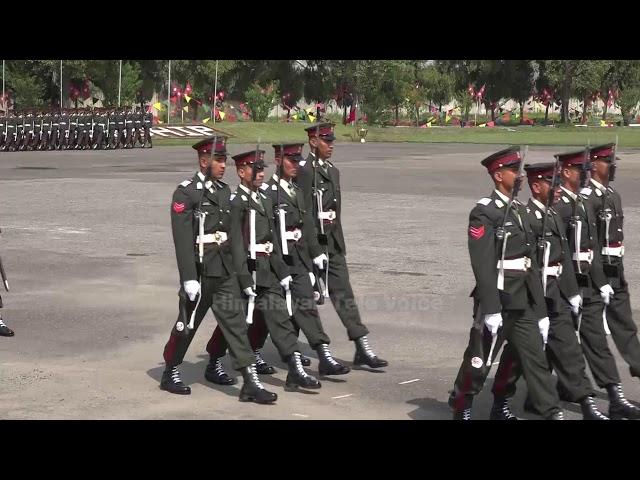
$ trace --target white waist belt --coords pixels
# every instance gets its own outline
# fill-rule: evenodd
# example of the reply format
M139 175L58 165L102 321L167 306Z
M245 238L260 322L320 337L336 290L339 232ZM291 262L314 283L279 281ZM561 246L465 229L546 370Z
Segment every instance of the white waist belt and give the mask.
M227 232L217 231L211 234L207 234L203 235L202 239L202 243L207 244L211 243L215 243L220 244L228 240ZM197 236L196 241L198 245L200 242L200 236Z
M326 210L328 211L320 212L318 214L318 218L324 220L328 220L332 221L336 219L336 215L335 211L331 210Z
M291 231L285 231L285 239L288 240L298 241L302 236L302 231L299 229L295 229Z
M624 246L619 246L621 247L603 247L602 250L602 255L606 255L619 257L623 257L624 255Z
M561 275L562 271L562 265L555 265L557 266L552 266L546 267L545 271L545 275L547 276L551 276L558 277Z
M267 242L263 244L256 244L255 247L255 252L258 253L265 253L270 254L273 250L273 245L271 242Z
M521 258L504 260L504 264L502 261L498 261L497 268L500 269L502 265L505 270L522 271L526 271L531 268L531 259L527 257L523 257Z
M585 252L574 253L572 257L574 261L586 262L590 264L592 263L593 259L593 252L594 251L590 250Z

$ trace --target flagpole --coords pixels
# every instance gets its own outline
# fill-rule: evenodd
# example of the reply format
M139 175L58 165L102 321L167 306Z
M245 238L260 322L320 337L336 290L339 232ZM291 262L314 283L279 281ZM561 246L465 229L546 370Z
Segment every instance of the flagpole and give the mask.
M63 106L63 60L60 60L60 107L62 110Z
M3 116L7 116L7 103L5 97L5 60L3 60L2 63L2 90L3 112Z
M170 122L170 106L171 86L171 60L169 60L168 63L168 98L167 111L168 109L167 118L167 124L171 123Z
M120 60L119 63L119 74L118 93L118 107L120 107L121 103L121 90L122 70L122 60Z
M215 111L217 96L217 90L218 70L218 60L216 60L215 74L214 87L214 91L213 106L212 110L213 124L215 127L216 118Z

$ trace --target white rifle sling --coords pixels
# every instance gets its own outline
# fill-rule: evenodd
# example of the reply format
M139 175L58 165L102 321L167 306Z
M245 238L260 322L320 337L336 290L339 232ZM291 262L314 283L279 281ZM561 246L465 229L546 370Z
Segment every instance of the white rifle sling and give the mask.
M250 257L254 262L254 269L252 273L253 287L255 291L256 288L256 274L257 266L255 265L256 255L256 235L255 231L256 213L255 209L250 209L250 220L249 224L250 228L250 240L249 245L250 253ZM247 311L246 323L250 325L253 323L253 314L255 306L255 296L249 296Z
M497 281L497 286L498 290L504 290L504 264L506 249L508 238L511 234L510 232L506 232L504 238L502 245L501 260L499 268L498 276Z
M282 255L288 255L288 245L286 237L286 233L285 216L286 213L284 209L280 208L278 209L279 227L281 240L282 250Z
M545 241L543 251L543 269L542 271L543 273L542 277L543 291L546 296L547 286L547 273L549 264L550 250L551 245L549 241Z
M582 273L581 270L581 266L579 256L581 249L581 235L582 223L580 220L576 220L575 225L574 233L575 257L576 260L578 273Z

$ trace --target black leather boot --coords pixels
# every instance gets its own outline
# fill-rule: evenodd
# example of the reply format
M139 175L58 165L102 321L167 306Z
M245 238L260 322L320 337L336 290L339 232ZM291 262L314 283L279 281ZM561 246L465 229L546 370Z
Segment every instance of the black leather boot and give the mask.
M609 411L609 417L611 420L630 419L640 419L640 409L629 402L624 396L621 384L609 384L606 388L610 400Z
M300 357L302 355L298 352L295 352L286 358L289 368L289 372L286 378L285 390L290 391L296 390L300 387L308 389L317 389L321 388L321 383L314 377L308 374L303 368Z
M169 367L168 365L163 373L162 379L160 384L160 388L174 394L188 395L191 394L191 389L182 382L177 366Z
M356 347L356 351L354 359L354 365L366 365L372 368L380 368L388 366L388 362L387 361L377 357L369 346L367 336L365 335L355 340Z
M591 396L587 396L580 401L580 405L582 410L583 416L583 420L609 420L609 418L600 412Z
M261 357L261 353L259 349L255 349L254 352L256 360L256 365L255 363L257 373L262 375L265 374L272 374L276 373L276 369L270 365Z
M269 404L275 402L278 398L277 394L267 391L261 383L258 377L256 370L255 365L251 365L241 370L244 381L240 394L239 400L243 402L252 402L260 404Z
M453 409L453 420L467 421L471 421L471 409L473 401L473 395L466 395L462 406L457 405L458 401L452 392L448 401L449 406Z
M0 336L10 337L14 336L14 331L12 330L3 322L2 317L0 317Z
M233 385L237 383L237 380L234 378L229 376L224 369L221 362L219 358L210 358L209 364L207 366L205 372L205 380L221 385Z
M318 370L320 375L343 375L350 372L350 368L336 361L333 357L327 344L320 344L316 349L319 360Z
M507 399L503 398L495 397L490 414L490 420L519 420L510 410L509 404Z

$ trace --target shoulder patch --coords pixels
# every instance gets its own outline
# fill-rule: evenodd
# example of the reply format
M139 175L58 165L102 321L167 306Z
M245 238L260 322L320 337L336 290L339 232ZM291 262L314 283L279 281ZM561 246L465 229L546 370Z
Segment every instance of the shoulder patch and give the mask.
M265 190L265 192L268 188L268 184L264 183L265 184L261 185L260 189L263 190Z
M504 205L504 203L499 199L495 199L495 203L498 208L502 208Z
M306 164L306 160L303 160L299 162L299 166L304 166Z
M186 180L181 183L180 182L180 186L185 187L191 184L192 182L192 180Z
M491 198L486 198L486 197L477 201L477 204L481 204L485 206L486 206L491 202Z
M568 203L566 204L570 203L570 201L568 197L564 196L562 196L562 200L566 203Z
M535 213L536 218L540 220L541 218L542 220L542 215L539 210L536 210Z

